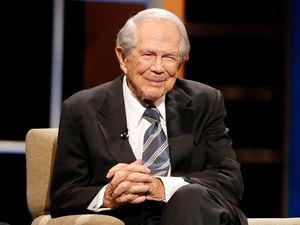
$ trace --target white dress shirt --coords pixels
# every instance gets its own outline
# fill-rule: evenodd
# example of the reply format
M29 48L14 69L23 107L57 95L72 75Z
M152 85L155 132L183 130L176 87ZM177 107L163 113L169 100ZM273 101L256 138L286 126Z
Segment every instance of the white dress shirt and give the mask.
M144 112L146 108L142 105L136 97L130 90L127 85L126 76L124 76L123 83L123 91L125 108L127 124L128 134L129 135L128 140L132 149L136 159L142 160L144 134L146 130L150 125L150 122L142 117ZM184 179L180 177L171 177L171 167L169 167L168 176L164 177L159 176L159 177L163 183L165 191L165 201L168 201L170 199L177 189L189 183L184 181ZM104 186L98 193L89 205L87 209L92 211L97 212L104 210L109 210L109 208L102 208L104 194L106 186ZM161 118L160 117L162 127L166 135L167 133L166 121L165 100L165 95L164 95L155 102L155 107L159 110Z

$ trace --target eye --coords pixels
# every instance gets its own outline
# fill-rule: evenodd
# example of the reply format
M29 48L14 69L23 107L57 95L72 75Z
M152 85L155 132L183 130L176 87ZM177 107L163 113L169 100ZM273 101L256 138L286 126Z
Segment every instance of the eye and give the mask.
M141 54L142 58L147 59L152 59L154 55L153 53L149 52L145 52Z
M168 55L163 56L163 60L164 58L165 60L174 62L178 60L178 57L177 56L172 54L168 54Z

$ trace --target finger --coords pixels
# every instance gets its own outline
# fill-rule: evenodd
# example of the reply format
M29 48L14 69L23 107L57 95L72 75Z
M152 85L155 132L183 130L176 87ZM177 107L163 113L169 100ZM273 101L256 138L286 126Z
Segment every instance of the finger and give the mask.
M150 188L149 185L142 184L140 183L122 182L114 189L113 193L113 197L117 198L123 194L138 194L138 195L147 193L148 192Z
M120 184L120 183L125 181L127 176L128 176L129 172L125 170L120 170L116 172L112 178L110 182L110 183L114 189L115 188Z
M110 179L110 178L114 176L116 172L120 171L125 169L130 171L134 171L138 172L139 171L143 173L150 173L150 170L142 165L142 161L141 160L137 160L129 164L123 163L119 163L111 168L106 175L106 178Z
M114 176L114 174L118 171L124 169L127 165L128 167L128 164L122 163L118 163L118 164L114 166L107 172L106 177L107 178L109 179Z
M133 183L152 183L153 179L153 177L147 174L146 174L139 172L133 172L125 170L121 170L117 172L116 172L114 176L111 180L110 182L113 187L116 188L120 183L125 181L129 181Z
M143 195L139 196L138 196L132 200L131 201L130 203L134 204L138 204L144 202L146 199L147 198Z
M112 194L113 197L116 198L120 197L123 194L127 193L131 186L130 187L130 182L126 181L122 181L124 182L121 182L117 185L119 186L116 186Z
M148 174L140 173L132 172L134 173L129 173L126 178L127 181L129 181L137 183L148 183L152 182L153 178L152 176Z
M142 195L140 194L146 195L144 194L148 193L149 189L150 189L149 185L141 184L135 184L137 185L133 185L129 188L128 192L132 194L137 194Z
M140 160L138 160L130 164L126 164L122 163L116 165L110 169L107 175L107 177L111 179L110 183L114 188L118 186L120 182L127 180L127 176L131 174L130 179L131 181L142 182L151 182L151 179L149 175L150 171L148 168L142 165Z
M125 169L131 172L138 172L148 174L150 174L150 169L146 167L145 166L138 163L131 163L133 164L129 164L127 168Z
M110 179L117 173L121 171L136 172L147 174L150 174L150 169L142 165L141 165L139 161L136 161L130 164L126 164L122 163L118 164L110 169L107 174L106 176L109 180Z
M137 160L133 162L129 165L142 165L142 161L141 160Z
M139 195L129 194L125 194L115 199L116 202L120 204L121 204L136 203L134 204L140 203L144 201L145 201L146 197L142 195L141 196Z
M115 198L115 201L120 204L130 203L132 201L136 198L138 197L138 196L131 194L124 194Z

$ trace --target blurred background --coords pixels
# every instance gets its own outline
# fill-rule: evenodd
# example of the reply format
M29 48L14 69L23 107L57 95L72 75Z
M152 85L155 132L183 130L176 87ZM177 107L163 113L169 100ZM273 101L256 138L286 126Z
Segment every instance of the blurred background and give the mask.
M48 0L38 1L15 0L2 3L2 73L0 77L0 103L0 220L15 225L29 225L31 220L26 201L26 170L24 141L27 131L32 128L58 127L61 102L76 91L94 86L115 78L121 74L114 52L116 34L128 17L145 8L152 7L160 7L168 9L178 15L186 23L191 43L190 59L180 73L182 77L206 83L217 88L224 93L227 112L226 124L230 131L238 161L241 163L245 186L245 193L240 206L248 217L300 217L300 119L300 0L196 0L151 0L120 1L108 0Z

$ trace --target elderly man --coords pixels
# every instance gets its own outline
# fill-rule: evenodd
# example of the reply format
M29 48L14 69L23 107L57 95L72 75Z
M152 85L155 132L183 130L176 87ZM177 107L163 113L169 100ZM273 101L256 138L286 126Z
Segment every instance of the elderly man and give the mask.
M123 74L115 80L75 94L67 99L63 103L51 194L51 215L55 217L72 214L97 213L116 216L129 225L164 225L191 225L248 224L244 214L239 210L238 205L243 193L243 183L239 164L236 159L224 120L226 114L222 94L218 90L201 83L178 78L176 75L181 66L188 60L190 46L186 30L182 22L172 13L163 9L154 8L144 10L129 19L118 33L115 51Z

